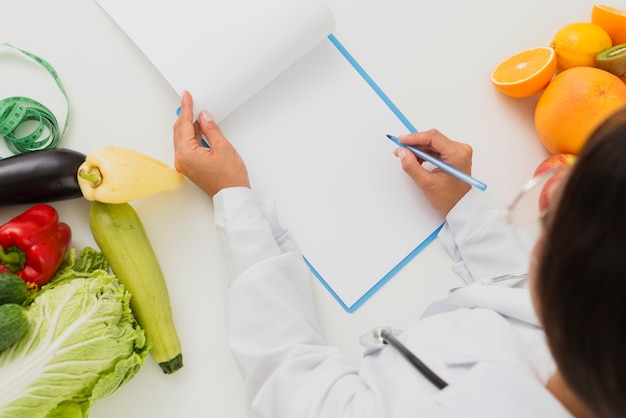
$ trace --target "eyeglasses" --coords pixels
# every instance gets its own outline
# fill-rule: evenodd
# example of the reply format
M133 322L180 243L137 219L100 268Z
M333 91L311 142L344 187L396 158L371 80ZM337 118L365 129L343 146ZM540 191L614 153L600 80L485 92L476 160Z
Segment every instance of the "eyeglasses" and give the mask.
M569 171L569 167L558 167L542 173L534 177L525 184L513 200L507 209L507 221L512 224L516 225L527 231L533 237L538 237L541 232L542 227L541 222L553 206L561 187L556 187L563 183L562 181L566 176Z

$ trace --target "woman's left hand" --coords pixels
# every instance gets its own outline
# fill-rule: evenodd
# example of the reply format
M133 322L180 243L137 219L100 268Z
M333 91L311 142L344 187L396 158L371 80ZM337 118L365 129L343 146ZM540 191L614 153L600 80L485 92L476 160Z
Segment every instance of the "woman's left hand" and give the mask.
M243 160L231 143L224 136L218 126L207 111L202 110L198 121L193 122L193 100L190 93L185 91L182 97L180 114L174 126L175 168L211 197L224 188L235 187L250 187L247 169ZM206 149L201 142L203 134L211 147Z

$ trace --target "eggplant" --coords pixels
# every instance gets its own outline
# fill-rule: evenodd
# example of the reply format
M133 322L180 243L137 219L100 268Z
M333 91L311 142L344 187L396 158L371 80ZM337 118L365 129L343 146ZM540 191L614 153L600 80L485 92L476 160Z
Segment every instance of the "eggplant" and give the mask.
M74 150L59 148L51 148L19 154L0 160L0 206L42 203L65 200L82 197L82 193L78 184L77 175L78 168L86 159L85 155Z

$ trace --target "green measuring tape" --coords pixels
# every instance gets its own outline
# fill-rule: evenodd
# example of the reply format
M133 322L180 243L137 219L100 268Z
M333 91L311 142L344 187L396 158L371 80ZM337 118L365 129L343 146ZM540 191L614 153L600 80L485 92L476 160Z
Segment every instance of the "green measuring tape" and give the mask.
M35 100L29 98L18 96L11 97L0 100L0 136L4 137L8 148L12 153L17 154L37 150L56 147L67 130L69 119L69 99L55 69L45 60L29 52L16 47L8 43L1 43L0 46L5 46L16 50L41 65L52 77L65 98L67 106L67 116L62 130L59 129L59 125L55 116L47 107ZM24 129L25 125L32 129ZM19 132L26 130L24 134Z

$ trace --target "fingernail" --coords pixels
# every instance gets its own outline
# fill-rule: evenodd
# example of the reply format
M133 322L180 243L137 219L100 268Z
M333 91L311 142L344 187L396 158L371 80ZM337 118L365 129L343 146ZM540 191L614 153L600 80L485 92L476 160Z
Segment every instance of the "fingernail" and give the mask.
M406 152L404 148L399 148L397 152L398 158L401 160L403 160L406 154Z
M204 110L200 113L201 118L206 122L210 122L213 121L213 117L212 116L208 111Z

